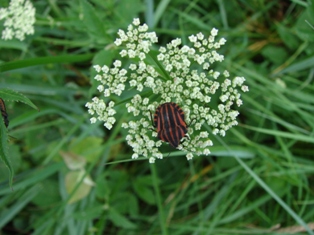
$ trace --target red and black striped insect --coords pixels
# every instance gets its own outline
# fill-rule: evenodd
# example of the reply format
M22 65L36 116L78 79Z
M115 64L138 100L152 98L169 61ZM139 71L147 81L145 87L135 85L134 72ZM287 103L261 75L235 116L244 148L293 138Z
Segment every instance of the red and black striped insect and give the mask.
M4 101L0 98L0 108L3 119L6 127L8 127L9 123L8 114L7 114L5 105Z
M186 136L187 130L187 125L184 119L184 113L182 109L176 103L172 102L168 102L163 104L158 107L154 115L154 120L153 125L157 130L157 136L161 141L169 142L172 147L177 148L180 143L181 139Z

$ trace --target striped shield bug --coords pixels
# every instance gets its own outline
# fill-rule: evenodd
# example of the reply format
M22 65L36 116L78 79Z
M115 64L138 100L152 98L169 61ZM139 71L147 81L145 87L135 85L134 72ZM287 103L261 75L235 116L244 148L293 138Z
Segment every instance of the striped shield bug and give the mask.
M6 111L5 103L4 103L3 99L0 98L0 108L3 119L6 127L8 127L9 123L8 115Z
M161 105L156 109L154 116L153 125L157 130L157 136L161 141L169 142L172 147L177 148L180 143L181 139L186 136L187 130L187 125L184 119L184 113L182 109L176 103L172 102L168 102Z

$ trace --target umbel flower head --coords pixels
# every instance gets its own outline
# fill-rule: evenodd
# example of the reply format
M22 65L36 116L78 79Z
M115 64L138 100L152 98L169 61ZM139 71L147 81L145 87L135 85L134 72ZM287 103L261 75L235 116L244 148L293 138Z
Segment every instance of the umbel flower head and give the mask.
M35 9L32 4L29 0L11 0L8 8L0 8L0 20L5 20L3 26L4 24L4 29L2 32L2 39L6 40L10 40L16 38L22 41L25 39L25 35L29 35L34 34L34 28L33 26L35 22Z
M157 107L168 102L174 102L183 110L185 121L188 125L187 136L183 138L177 148L186 152L186 156L189 161L195 155L210 155L210 148L213 144L209 138L211 134L225 136L226 131L237 124L236 117L240 114L233 107L242 105L240 90L246 92L249 88L244 84L245 78L237 76L231 79L228 71L219 72L212 69L214 63L222 63L225 57L216 51L227 41L223 38L216 40L218 30L214 28L207 39L202 33L189 36L190 45L182 45L181 39L177 38L173 40L164 47L160 47L158 52L153 51L153 45L157 43L158 39L155 32L149 32L146 24L140 25L139 19L134 19L132 24L128 26L127 31L119 30L115 44L120 49L120 55L129 59L129 63L123 65L121 60L115 60L112 66L102 65L94 65L95 70L99 73L94 77L99 83L98 89L103 98L94 97L91 102L86 104L89 113L93 116L90 120L92 124L98 120L103 122L106 128L111 129L116 120L114 116L116 112L115 103L111 100L108 104L104 101L104 97L121 96L122 93L134 88L137 92L130 101L125 104L126 110L130 115L129 121L122 124L123 128L127 129L126 141L133 149L132 158L136 159L140 156L148 157L150 163L154 163L156 159L162 159L163 155L160 149L163 144L169 144L157 138L157 132L153 126L151 113L155 113ZM209 133L205 125L211 127L211 133ZM212 97L218 97L218 101L213 101Z

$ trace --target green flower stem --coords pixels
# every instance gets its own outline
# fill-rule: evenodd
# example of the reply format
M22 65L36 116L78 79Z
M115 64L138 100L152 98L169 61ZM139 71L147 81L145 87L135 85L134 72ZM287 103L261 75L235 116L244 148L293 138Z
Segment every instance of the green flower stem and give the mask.
M166 221L165 217L162 203L161 196L158 184L158 178L155 164L149 164L151 169L152 177L153 184L156 196L156 199L158 207L158 212L160 223L161 228L162 232L163 235L167 235L168 233L166 226Z

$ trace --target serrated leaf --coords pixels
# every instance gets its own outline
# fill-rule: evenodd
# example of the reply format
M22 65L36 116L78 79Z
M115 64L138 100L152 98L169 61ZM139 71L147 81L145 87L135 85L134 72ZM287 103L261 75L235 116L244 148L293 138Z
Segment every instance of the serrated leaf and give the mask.
M22 102L37 110L39 110L36 105L33 104L30 99L29 99L25 96L24 95L13 90L7 89L0 89L0 97L5 100L18 101Z
M8 151L7 152L8 146L8 137L7 130L5 126L4 122L1 115L0 126L0 156L4 163L8 168L9 172L9 185L12 189L14 171L9 160Z

